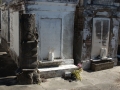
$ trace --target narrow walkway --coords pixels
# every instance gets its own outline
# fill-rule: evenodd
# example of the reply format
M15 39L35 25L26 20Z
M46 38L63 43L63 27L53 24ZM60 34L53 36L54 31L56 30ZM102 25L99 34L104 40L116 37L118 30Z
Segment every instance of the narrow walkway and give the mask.
M83 77L82 81L76 81L70 82L65 80L61 78L60 77L56 78L47 79L47 81L43 83L42 83L39 85L16 85L8 86L2 85L0 86L0 90L120 90L120 66L118 66L114 67L114 68L101 71L93 72L89 72L83 71L82 76Z
M75 81L71 82L64 80L60 78L58 78L48 79L47 82L41 84L41 85L43 88L43 90L45 89L46 90L120 90L120 66L117 66L111 69L108 69L100 71L94 72L89 72L83 71L82 76L82 81L77 81L77 82Z

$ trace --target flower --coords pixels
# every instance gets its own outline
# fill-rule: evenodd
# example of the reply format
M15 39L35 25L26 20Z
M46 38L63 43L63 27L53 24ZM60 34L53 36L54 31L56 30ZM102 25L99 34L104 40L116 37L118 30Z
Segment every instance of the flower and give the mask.
M78 63L77 67L80 68L82 68L82 64Z

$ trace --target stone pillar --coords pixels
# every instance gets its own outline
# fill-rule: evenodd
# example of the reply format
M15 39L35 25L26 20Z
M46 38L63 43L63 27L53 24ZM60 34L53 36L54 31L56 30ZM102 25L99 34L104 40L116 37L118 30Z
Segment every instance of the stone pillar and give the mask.
M84 22L83 11L84 10L82 6L81 8L78 4L78 6L76 6L76 9L74 23L74 44L73 48L75 48L73 50L73 54L75 62L76 65L81 62L81 58L82 44L82 36L83 28L84 24L83 26Z
M37 56L37 47L38 41L37 43L38 36L36 31L35 22L35 15L33 14L22 14L20 17L20 57L19 66L21 70L21 71L18 75L18 79L20 84L28 84L39 83L40 81L40 77L39 73L37 69L38 65Z

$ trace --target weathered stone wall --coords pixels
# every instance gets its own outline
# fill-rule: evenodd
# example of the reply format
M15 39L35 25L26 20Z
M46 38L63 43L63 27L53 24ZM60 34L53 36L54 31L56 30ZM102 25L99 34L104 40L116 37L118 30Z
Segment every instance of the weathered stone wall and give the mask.
M9 33L9 17L8 10L2 10L1 15L2 15L1 22L2 22L1 25L1 30L2 28L1 33L1 37L5 39L5 40L9 42L9 35L8 37Z
M55 58L56 60L63 59L61 60L68 59L73 59L73 45L74 21L74 15L76 4L70 4L68 1L68 4L64 3L57 3L43 2L45 3L41 2L32 3L32 0L30 5L29 3L31 2L26 2L26 7L27 13L32 14L30 13L35 13L36 21L36 27L40 36L38 40L39 40L38 56L38 60L43 61L48 58L47 55L51 49L55 52ZM48 29L46 29L55 23L55 21L57 26L58 24L58 28ZM51 23L51 24L48 23L52 22ZM46 36L46 37L43 36L47 35ZM47 24L42 24L45 23ZM53 38L56 37L55 39ZM52 41L53 43L50 42ZM46 59L45 57L46 55Z
M114 62L115 60L115 66L117 63L117 54L119 39L119 34L120 26L120 22L118 18L113 18L111 19L112 21L111 25L112 24L110 35L110 40L109 47L109 51L108 56L113 58Z
M114 3L113 0L106 0L108 1L102 0L84 0L84 3L85 6L78 8L81 9L76 11L79 11L75 13L78 15L75 17L75 28L74 30L73 28L74 20L75 8L77 4L78 0L54 0L50 1L46 0L45 1L44 3L43 0L38 0L32 1L34 0L30 0L25 2L25 8L23 3L21 4L14 4L10 6L10 8L16 10L14 11L19 11L24 9L26 13L32 14L30 13L35 13L36 20L36 27L40 36L41 36L41 29L40 31L41 25L40 27L42 20L46 18L49 19L56 19L62 23L61 28L62 30L61 35L61 39L60 41L62 45L60 46L60 50L61 54L59 58L66 59L68 59L73 58L73 51L72 53L73 48L73 33L75 29L74 38L75 37L74 43L76 43L74 46L74 57L76 59L75 62L77 63L82 61L86 61L91 59L92 38L92 34L93 26L92 28L93 18L97 17L110 18L111 22L110 40L109 44L108 57L116 58L117 47L118 43L118 36L119 24L120 20L118 19L120 16L117 6L119 6L119 1L116 0ZM38 59L41 60L41 43L41 38L39 38L39 44ZM18 0L12 0L15 1L20 1ZM81 0L79 1L83 1L83 0ZM6 0L8 1L10 0ZM82 21L82 25L81 23Z
M75 62L83 62L83 66L87 67L88 69L90 65L91 54L92 44L92 40L93 24L93 18L109 18L111 23L110 24L110 34L109 43L108 54L107 56L111 58L115 61L115 65L117 61L116 55L117 57L118 38L119 28L119 24L120 22L118 18L119 18L119 11L117 7L107 6L103 6L99 5L97 6L91 5L87 5L84 9L83 14L84 12L83 16L84 20L83 22L84 22L83 26L84 24L83 30L80 30L76 24L76 23L80 26L79 22L78 21L76 22L75 20L75 33L76 31L76 27L77 27L79 32L78 32L74 34L75 36L74 35L75 43L74 41L75 46L74 50L76 50L76 52L74 54ZM81 45L79 44L82 44L82 51L80 48ZM77 16L78 14L80 18L79 12L80 14L80 11L78 11L79 13L78 12ZM80 42L81 37L82 39ZM76 39L79 38L78 40ZM82 32L82 36L81 34ZM96 47L95 49L97 49ZM76 42L77 41L79 42ZM79 48L76 48L77 47Z
M85 10L81 7L80 9L79 6L76 6L75 16L74 21L74 43L73 47L74 45L73 50L73 56L75 60L75 64L79 63L80 62L81 62L82 46L83 42L82 43L83 35L83 31L84 21L83 10Z
M114 3L114 0L93 0L93 4L101 4L106 5L110 5ZM103 4L103 2L104 2L104 3Z
M33 69L37 68L38 65L37 60L37 38L36 33L37 35L35 25L35 15L33 14L34 15L30 14L23 14L20 19L21 19L20 25L21 23L21 29L20 34L21 32L20 37L21 37L20 40L20 50L21 48L20 53L20 67L23 69L27 69L25 68L30 69L32 68Z

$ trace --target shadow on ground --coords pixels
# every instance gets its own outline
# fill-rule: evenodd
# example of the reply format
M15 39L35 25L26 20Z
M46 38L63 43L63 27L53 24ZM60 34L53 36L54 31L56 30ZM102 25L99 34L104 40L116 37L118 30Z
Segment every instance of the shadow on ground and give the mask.
M11 76L7 77L3 78L4 77L0 78L0 85L7 85L5 86L17 85L17 80L16 76Z
M14 61L14 59L13 61L11 57L9 57L11 56L6 53L8 52L5 52L4 47L3 49L0 43L0 85L15 85L17 82L17 80L15 72L17 69L17 65Z

